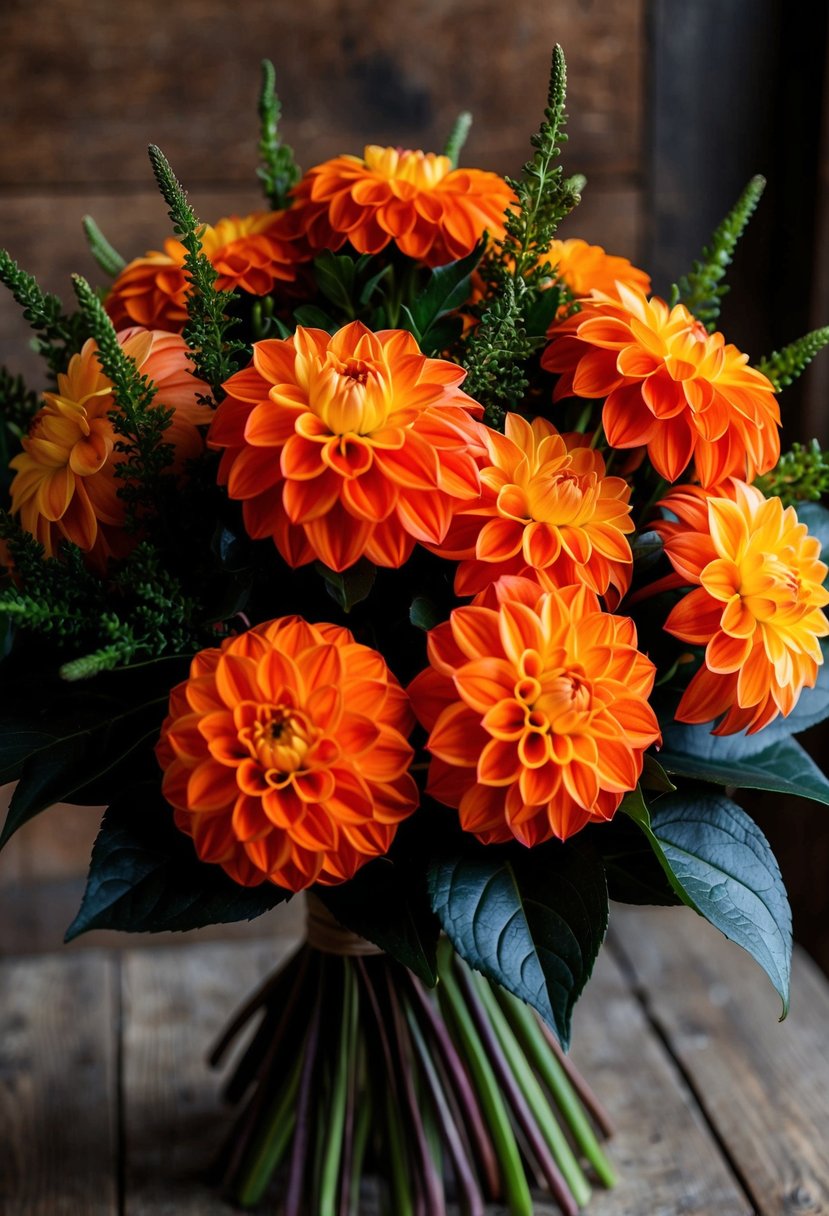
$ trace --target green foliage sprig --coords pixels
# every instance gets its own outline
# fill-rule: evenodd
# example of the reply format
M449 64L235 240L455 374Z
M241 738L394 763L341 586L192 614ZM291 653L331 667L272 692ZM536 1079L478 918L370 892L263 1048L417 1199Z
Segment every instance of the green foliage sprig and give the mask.
M70 641L77 640L93 628L96 615L103 610L106 602L103 585L85 566L82 552L75 546L65 545L63 560L45 557L43 546L6 511L0 511L0 538L6 543L16 582L0 590L0 615L11 619L21 626Z
M97 263L104 272L112 277L117 275L126 267L126 261L110 243L100 229L92 216L87 215L82 218L82 227L87 240L90 252Z
M117 493L126 503L126 528L134 531L157 513L159 494L174 453L173 445L164 440L164 433L172 419L174 410L154 404L155 386L123 351L111 321L97 295L82 276L74 276L75 291L86 322L98 345L98 360L105 375L113 382L115 407L108 414L118 435L117 448L126 458L116 466L115 474L122 481Z
M785 506L805 501L819 501L829 493L829 452L822 450L816 438L807 445L794 443L789 451L782 455L776 467L768 473L757 478L755 483L767 497L779 496Z
M458 167L460 154L466 142L473 121L472 114L468 111L462 111L457 117L452 127L444 148L444 154L450 161L453 169Z
M229 336L231 329L238 324L238 319L228 315L228 310L237 293L216 289L217 272L202 250L200 235L202 228L166 158L158 147L150 145L149 155L156 181L168 206L175 233L186 249L184 265L190 284L187 296L188 321L182 333L192 352L196 373L209 384L215 403L224 395L220 385L240 366L236 355L245 349L243 343Z
M54 376L65 370L71 356L79 350L88 335L83 326L83 319L77 314L70 316L64 312L62 302L58 296L43 291L33 276L22 270L6 250L0 250L0 280L11 292L17 303L22 307L24 319L29 323L36 336L35 343L37 351L45 360L50 371Z
M269 59L262 59L262 82L258 104L260 123L259 154L262 162L256 173L262 182L266 198L273 210L280 210L286 207L289 193L300 178L301 172L295 160L293 149L281 141L279 134L279 123L282 111L280 102L275 89L275 68Z
M731 262L738 242L760 200L766 184L764 176L756 175L751 179L733 208L714 232L709 245L703 248L701 259L693 263L692 270L675 284L672 290L671 304L683 303L695 317L705 325L709 332L714 332L720 311L722 297L730 290L722 281Z
M539 342L529 335L526 320L538 301L539 293L549 284L550 272L541 264L559 224L579 201L576 179L565 179L557 160L565 140L566 63L560 46L554 48L547 102L540 130L531 138L535 153L524 166L520 180L506 179L516 194L517 204L505 213L505 235L486 267L490 296L483 306L479 324L467 344L463 361L468 373L464 389L485 405L485 419L490 426L501 428L506 411L519 405L529 385L524 367Z
M792 384L802 373L812 360L825 346L829 345L829 327L823 327L805 335L783 348L762 359L757 366L760 371L766 375L778 392Z

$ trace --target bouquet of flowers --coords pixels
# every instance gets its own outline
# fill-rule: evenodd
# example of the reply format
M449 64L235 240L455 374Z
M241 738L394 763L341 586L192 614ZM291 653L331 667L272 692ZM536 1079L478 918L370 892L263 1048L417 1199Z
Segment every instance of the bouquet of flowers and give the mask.
M532 1213L531 1186L546 1186L567 1213L588 1201L590 1175L610 1185L601 1111L565 1056L572 1013L606 933L609 900L687 905L756 957L787 1006L791 941L787 895L765 837L732 797L741 785L829 801L829 783L793 736L829 714L824 668L828 462L816 444L780 455L778 394L829 339L823 329L754 364L717 330L725 269L764 186L756 177L667 301L652 295L648 274L597 246L555 235L587 184L563 172L565 64L556 47L547 106L529 161L516 181L458 165L470 117L461 115L441 155L374 146L300 172L279 134L273 67L265 62L260 100L263 211L201 224L159 148L149 155L174 228L159 249L126 263L88 218L90 249L113 281L101 292L76 276L73 313L2 253L0 276L24 310L49 373L43 394L4 372L0 385L5 507L0 515L4 781L18 781L0 842L54 803L106 804L82 904L67 937L98 927L153 932L249 918L308 891L308 940L234 1018L213 1059L254 1023L226 1088L240 1115L219 1163L223 1181L242 1204L256 1204L276 1179L287 1215L358 1212L364 1175L382 1175L389 1211L435 1216L454 1195L468 1214L499 1196L513 1214Z

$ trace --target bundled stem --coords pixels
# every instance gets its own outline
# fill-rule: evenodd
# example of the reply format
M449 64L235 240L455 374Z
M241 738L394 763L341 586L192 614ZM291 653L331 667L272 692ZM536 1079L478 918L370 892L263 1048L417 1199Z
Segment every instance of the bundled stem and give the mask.
M437 993L429 993L415 976L386 956L340 955L306 945L256 993L229 1026L210 1058L216 1064L249 1022L260 1015L258 1027L226 1087L226 1096L242 1105L221 1164L226 1187L243 1207L262 1203L275 1186L282 1199L272 1210L291 1216L349 1216L362 1211L370 1177L383 1178L386 1210L396 1216L444 1216L451 1201L459 1204L463 1216L484 1216L485 1203L500 1200L511 1216L533 1216L533 1190L539 1182L569 1216L574 1216L590 1195L586 1169L603 1185L613 1185L613 1175L590 1116L531 1010L469 970L443 941L439 948Z

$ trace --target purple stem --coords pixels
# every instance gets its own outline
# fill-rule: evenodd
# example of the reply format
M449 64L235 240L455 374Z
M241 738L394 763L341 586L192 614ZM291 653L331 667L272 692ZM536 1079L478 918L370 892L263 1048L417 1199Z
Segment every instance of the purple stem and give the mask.
M491 1025L488 1015L463 968L455 968L455 976L462 990L491 1064L506 1098L549 1187L552 1194L566 1216L577 1216L579 1208L560 1171L502 1051L500 1043Z
M601 1133L606 1138L611 1138L616 1132L609 1114L586 1080L563 1050L555 1037L543 1020L539 1018L538 1020L545 1038L562 1067L581 1102Z
M296 1127L293 1140L289 1178L284 1207L284 1216L300 1216L304 1189L310 1126L309 1111L312 1086L319 1045L323 987L321 974L313 1011L303 1046L303 1062L297 1102Z
M399 1003L394 979L390 970L386 968L386 977L389 1001L394 1025L397 1054L396 1061L398 1074L410 1113L410 1126L415 1133L416 1145L425 1182L425 1196L428 1216L446 1216L444 1187L430 1152L412 1080L412 1074L407 1059L406 1047L408 1043L410 1058L413 1053L410 1036Z
M434 1061L429 1057L428 1048L421 1034L413 1007L409 1004L406 1009L412 1025L411 1036L420 1059L422 1072L432 1098L434 1109L455 1168L458 1183L465 1197L466 1216L485 1216L485 1205L469 1156L469 1152L453 1114Z
M444 1022L418 981L410 975L409 987L421 1016L424 1028L436 1042L446 1071L451 1081L484 1176L487 1193L490 1199L497 1200L501 1198L501 1180L496 1155L467 1072Z
M271 1005L274 990L287 983L293 978L290 973L308 960L302 957L304 949L300 948L273 974L266 979L243 1006L236 1013L210 1051L207 1061L211 1067L218 1067L231 1044L245 1025L254 1015L260 1007Z

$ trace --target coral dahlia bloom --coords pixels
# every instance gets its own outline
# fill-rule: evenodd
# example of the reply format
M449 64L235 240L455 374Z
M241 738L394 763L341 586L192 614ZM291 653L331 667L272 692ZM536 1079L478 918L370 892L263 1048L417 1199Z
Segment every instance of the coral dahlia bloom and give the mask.
M71 358L66 372L58 375L57 391L44 393L44 404L32 420L28 435L22 439L23 451L9 463L15 474L10 488L12 513L19 514L22 526L42 544L47 556L54 556L63 539L90 553L95 564L124 551L124 503L117 493L120 482L115 472L123 457L115 448L118 437L110 416L118 407L112 383L99 367L96 342L91 339ZM163 438L175 448L174 469L202 453L204 442L198 427L211 421L211 409L199 403L199 397L209 393L209 387L192 373L191 354L180 335L134 327L117 334L122 349L158 389L152 403L175 411Z
M360 253L377 254L393 241L404 255L434 267L469 255L486 230L492 238L504 236L503 213L515 197L510 187L498 174L472 169L454 169L446 156L372 145L366 147L362 158L345 154L309 170L294 190L294 204L286 216L314 250L338 249L347 241Z
M676 716L680 722L706 723L725 715L713 733L757 732L779 714L786 716L792 711L803 688L814 686L823 657L818 639L829 634L829 622L821 609L829 602L829 595L823 586L828 567L819 560L821 544L798 519L793 507L784 508L779 498L766 499L757 488L735 479L711 493L690 485L669 493L662 503L680 522L656 522L678 582L695 586L672 610L666 622L665 630L684 641L706 647L704 665L696 672L682 698Z
M601 246L589 244L582 239L572 238L565 240L554 240L543 260L561 279L571 295L577 298L587 296L594 290L615 298L618 294L616 284L619 282L634 287L647 294L651 289L650 275L636 267L626 258L606 253Z
M477 496L479 485L475 456L482 451L483 427L472 418L483 409L458 388L466 373L455 364L422 356L412 335L395 329L374 333L355 321L335 334L299 327L290 339L263 341L254 345L252 364L226 381L227 396L215 414L209 437L211 445L225 448L218 477L232 498L243 500L245 527L252 538L272 537L283 558L294 567L319 559L333 570L342 571L364 556L379 565L398 568L406 561L416 542L440 543L450 523L453 499Z
M487 600L498 606L462 606L429 634L429 667L408 687L416 715L430 733L427 746L432 755L426 792L447 806L458 808L462 827L486 844L516 839L529 847L554 837L565 839L592 821L609 821L625 793L635 787L641 772L643 751L661 738L657 721L647 701L654 682L655 667L638 649L633 621L603 612L594 593L582 584L545 594L527 579L503 578L497 595L487 591Z
M454 584L458 596L473 595L504 574L526 574L537 578L547 589L582 582L600 595L612 588L615 603L628 589L633 560L626 535L635 529L629 517L630 488L623 479L605 476L604 460L598 452L587 447L583 435L560 435L548 421L538 418L531 424L517 414L508 414L504 434L486 429L487 454L480 469L481 498L458 507L446 538L436 551L443 556L461 561Z
M648 454L658 473L674 482L692 461L701 484L712 487L731 475L751 479L775 466L780 454L780 414L771 383L763 374L747 365L748 357L717 333L710 335L681 303L671 309L657 296L649 301L641 290L619 283L617 300L597 293L583 304L580 312L551 327L542 366L561 375L554 393L555 401L573 395L589 398L606 398L602 420L608 443L615 448L633 448L647 444Z
M188 680L174 688L156 754L164 773L163 794L175 809L175 824L192 837L201 860L221 865L236 882L251 887L267 880L296 892L316 882L328 885L347 881L367 861L388 851L400 822L415 810L419 792L408 770L413 753L406 739L413 722L408 700L379 653L355 642L349 630L329 624L310 625L296 615L269 622L194 657Z
M201 232L202 249L218 272L217 287L221 290L239 289L253 296L263 296L272 292L277 283L292 283L296 277L297 264L303 257L295 241L287 238L282 230L282 212L257 212L245 217L232 216L220 219L215 226L205 225ZM186 250L177 239L165 240L163 251L151 251L129 263L115 279L105 305L116 328L135 324L179 332L187 321L186 297L189 283L184 266Z

